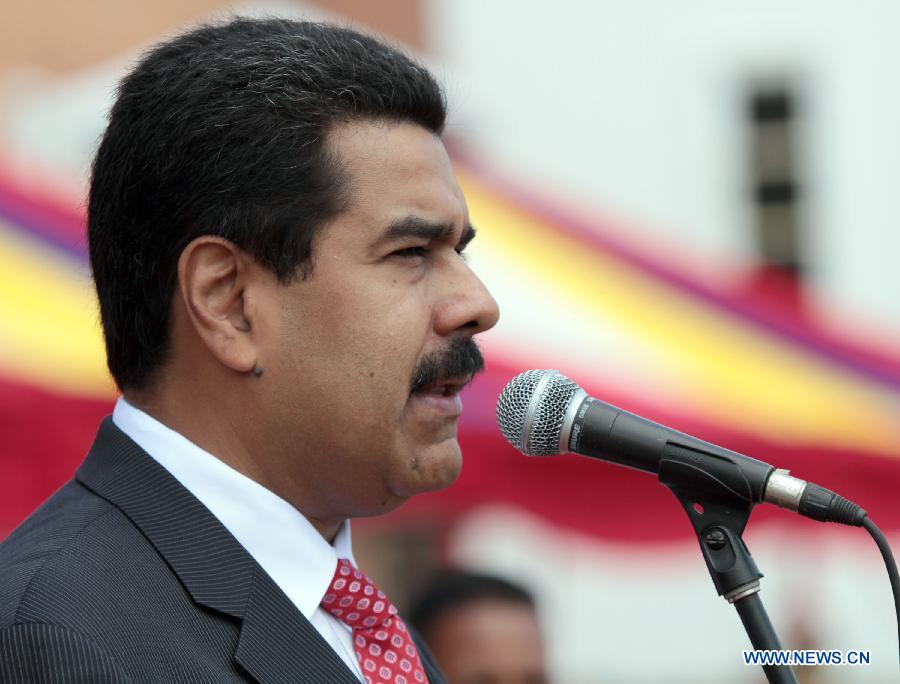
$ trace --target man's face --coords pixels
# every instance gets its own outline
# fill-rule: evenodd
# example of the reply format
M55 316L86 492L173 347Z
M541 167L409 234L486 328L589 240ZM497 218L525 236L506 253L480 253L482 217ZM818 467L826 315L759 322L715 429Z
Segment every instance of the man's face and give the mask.
M424 635L432 652L450 684L543 684L547 681L543 640L534 610L528 605L497 599L484 599L469 602L447 610L435 618Z
M349 180L347 209L325 226L315 242L311 277L276 289L272 301L259 303L276 327L261 355L267 419L269 427L273 479L282 483L277 491L301 499L309 517L369 515L387 511L414 494L447 486L458 476L462 460L456 437L459 411L458 385L468 380L480 357L471 348L471 337L495 325L499 315L496 303L459 253L471 235L467 206L440 139L421 127L404 123L355 122L339 125L329 135L330 150L343 164Z

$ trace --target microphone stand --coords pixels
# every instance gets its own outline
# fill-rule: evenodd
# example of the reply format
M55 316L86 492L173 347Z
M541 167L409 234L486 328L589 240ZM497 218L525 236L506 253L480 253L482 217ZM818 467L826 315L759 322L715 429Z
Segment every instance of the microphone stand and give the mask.
M690 447L669 442L665 448L658 472L659 480L675 494L692 523L705 561L718 594L735 606L755 650L781 650L781 644L759 596L761 573L741 537L754 505L750 485L739 468L723 462L713 473ZM797 684L796 676L788 665L762 665L769 684Z

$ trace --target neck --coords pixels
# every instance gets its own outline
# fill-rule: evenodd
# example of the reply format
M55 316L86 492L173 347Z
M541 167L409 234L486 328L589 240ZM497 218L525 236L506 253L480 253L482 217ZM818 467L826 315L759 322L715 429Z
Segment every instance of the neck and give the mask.
M201 399L202 394L195 391L189 392L191 399L184 399L184 392L160 390L145 392L126 391L123 396L130 404L144 412L238 472L251 479L288 502L303 515L324 539L332 545L345 517L312 515L305 511L300 497L293 496L276 484L286 479L274 477L260 460L253 456L260 451L247 446L255 440L239 433L235 426L240 423L232 418L225 401L212 402ZM214 411L203 410L208 406L216 406Z

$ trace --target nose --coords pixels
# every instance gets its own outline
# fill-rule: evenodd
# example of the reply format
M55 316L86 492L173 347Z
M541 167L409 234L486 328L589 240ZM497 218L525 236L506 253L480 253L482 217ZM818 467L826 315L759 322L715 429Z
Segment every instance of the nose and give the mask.
M435 313L434 329L437 334L444 336L456 333L462 333L472 336L490 329L499 321L499 306L486 287L462 258L456 256L452 262L446 284L446 288L441 297Z

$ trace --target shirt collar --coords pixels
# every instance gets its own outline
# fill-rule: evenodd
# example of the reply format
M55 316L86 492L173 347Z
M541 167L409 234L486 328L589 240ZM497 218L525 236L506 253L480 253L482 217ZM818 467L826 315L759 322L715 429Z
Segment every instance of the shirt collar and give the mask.
M333 578L338 558L345 558L355 565L349 521L345 520L339 529L333 544L329 544L303 515L289 503L253 480L242 474L120 397L113 412L112 421L208 508L211 512L251 555L308 619L317 609Z

